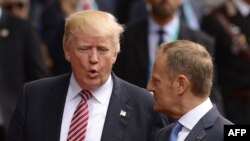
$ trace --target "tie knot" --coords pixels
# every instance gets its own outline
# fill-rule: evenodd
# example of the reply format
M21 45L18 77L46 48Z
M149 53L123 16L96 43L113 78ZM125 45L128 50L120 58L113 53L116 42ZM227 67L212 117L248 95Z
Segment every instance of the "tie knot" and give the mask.
M90 97L91 99L92 95L90 91L86 90L82 90L80 93L80 95L84 101L87 101Z
M174 128L176 132L178 132L182 129L182 125L178 122L176 122Z
M161 36L166 33L165 32L162 28L161 28L156 32Z
M159 37L158 44L157 43L158 46L164 42L164 37L162 36L166 33L165 32L161 27L157 32Z

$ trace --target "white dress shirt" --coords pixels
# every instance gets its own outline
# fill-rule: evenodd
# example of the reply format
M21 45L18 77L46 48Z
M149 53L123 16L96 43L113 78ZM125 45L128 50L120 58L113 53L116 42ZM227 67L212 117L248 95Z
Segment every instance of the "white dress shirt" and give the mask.
M186 137L187 137L189 133L202 117L213 107L212 103L208 97L207 100L206 100L202 103L184 115L177 121L183 125L183 126L182 130L179 132L178 136L177 141L184 141Z
M179 16L176 14L172 21L162 27L161 27L151 18L149 18L148 31L149 31L148 38L148 43L149 47L148 49L150 62L149 63L149 72L153 71L152 70L152 65L155 60L156 56L156 53L158 45L159 37L157 32L160 28L164 30L165 32L164 37L163 35L164 42L170 42L175 40L178 38L180 22Z
M113 88L113 82L110 74L108 79L105 83L104 85L97 89L92 91L91 92L93 96L88 100L89 118L87 127L87 131L85 141L100 141L105 120L108 107L111 95ZM65 104L62 122L61 128L60 141L66 141L71 121L72 118L75 110L79 103L81 99L81 97L79 93L82 89L76 81L73 75L71 75L68 91Z
M234 3L237 9L241 14L243 17L247 17L250 13L250 5L245 2L246 1L240 0L233 0L232 2Z

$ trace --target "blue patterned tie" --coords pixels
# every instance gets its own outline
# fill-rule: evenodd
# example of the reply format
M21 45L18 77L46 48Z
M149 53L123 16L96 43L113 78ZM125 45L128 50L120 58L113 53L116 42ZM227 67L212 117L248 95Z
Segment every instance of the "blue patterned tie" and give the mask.
M170 136L169 140L170 139L169 141L177 141L178 134L181 130L182 129L182 125L178 122L176 122L171 132Z

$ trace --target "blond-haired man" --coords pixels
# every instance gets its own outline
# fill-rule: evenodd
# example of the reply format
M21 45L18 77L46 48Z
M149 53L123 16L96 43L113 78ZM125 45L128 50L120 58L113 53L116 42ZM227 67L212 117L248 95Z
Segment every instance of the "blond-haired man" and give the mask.
M232 124L231 122L221 116L216 107L211 102L209 96L211 92L213 73L213 63L210 55L205 48L199 44L190 41L182 40L179 40L166 44L161 45L153 68L152 78L147 87L149 91L152 91L154 95L154 109L159 112L163 113L170 116L177 121L173 129L173 124L159 131L156 137L156 141L166 141L168 140L173 141L172 130L179 125L179 131L175 130L178 133L174 140L183 141L190 141L199 140L210 141L214 140L219 141L223 141L224 131L223 129L225 124Z
M44 79L29 83L24 85L21 97L9 129L7 141L12 141L16 139L28 141L67 141L71 140L98 141L142 141L151 140L152 136L157 129L163 126L162 122L159 115L153 111L153 100L152 95L145 90L128 83L120 79L112 73L112 67L116 60L120 48L119 41L120 35L123 31L123 27L117 23L115 18L109 13L98 11L83 11L72 14L66 21L63 48L66 60L71 64L72 73L51 78Z

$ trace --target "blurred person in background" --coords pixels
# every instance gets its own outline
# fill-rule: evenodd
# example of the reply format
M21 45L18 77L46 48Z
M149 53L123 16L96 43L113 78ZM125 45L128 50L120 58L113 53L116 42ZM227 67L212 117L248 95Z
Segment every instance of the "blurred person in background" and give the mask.
M28 20L29 10L30 9L29 0L2 0L3 9L10 12L16 16L23 19Z
M210 14L203 17L201 25L202 29L215 38L216 42L215 51L215 62L217 67L218 77L218 83L221 88L221 91L223 96L225 113L226 117L232 121L237 124L250 124L250 62L250 0L227 0L211 12L210 10Z
M34 27L40 32L41 28L40 30L41 26L40 28L41 15L43 10L55 0L30 0L30 6L29 15L29 19Z
M42 52L43 57L45 62L46 67L46 71L50 72L52 67L53 63L48 52L48 49L46 45L40 38L39 33L38 35L38 31L35 26L36 25L33 25L31 20L30 19L29 15L30 11L30 0L2 0L3 9L9 12L15 16L22 19L28 21L31 25L33 29L34 27L36 37L39 41L39 46Z
M19 18L8 12L4 10L16 7L20 8L20 5L16 3L6 5L2 3L4 1L1 1L2 6L0 6L0 108L2 113L0 119L4 120L0 125L5 131L8 126L11 116L14 111L20 91L21 87L24 83L29 81L38 79L47 76L47 73L44 60L43 59L36 33L28 22Z
M117 61L114 66L114 72L120 77L134 84L145 88L147 83L149 80L149 75L152 69L152 65L155 59L156 52L157 48L161 43L174 41L178 39L184 39L199 43L203 45L208 50L211 55L213 55L214 47L214 39L203 32L193 30L186 25L180 18L179 12L179 8L182 4L182 0L146 0L145 3L148 8L148 17L136 22L129 25L124 33L123 38L121 42L121 51L118 57ZM216 79L215 77L211 96L212 102L214 102L223 114L221 95L216 83Z

